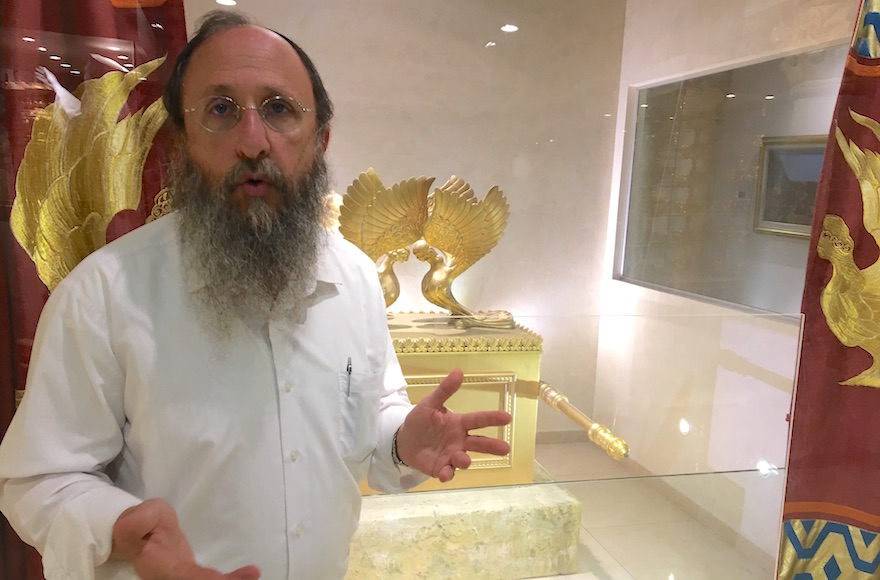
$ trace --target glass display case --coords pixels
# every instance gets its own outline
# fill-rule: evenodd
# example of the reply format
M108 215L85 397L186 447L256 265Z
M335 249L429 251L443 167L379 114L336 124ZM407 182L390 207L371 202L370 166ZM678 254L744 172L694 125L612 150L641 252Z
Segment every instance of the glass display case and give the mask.
M626 281L775 312L798 311L801 299L817 185L848 44L840 44L641 89L629 108L636 110L635 140L619 276Z
M514 444L511 454L514 463L520 455L534 456L529 480L503 485L506 471L478 463L446 485L435 481L428 491L412 491L405 496L367 496L352 553L349 578L526 578L552 576L579 578L766 578L774 575L781 523L790 405L799 350L800 322L799 316L755 315L706 315L702 316L606 316L563 321L552 317L517 317L517 324L541 340L539 381L576 400L590 420L608 427L627 447L629 455L619 460L591 441L575 420L552 410L549 402L538 397L539 410L556 429L537 432L535 448ZM421 353L426 358L445 357L456 366L513 377L515 384L513 406L535 402L528 389L535 369L517 369L515 360L500 358L498 350L463 353ZM572 377L554 354L565 349L582 353L581 361L594 359L595 369ZM596 332L562 337L543 333L568 322ZM448 404L453 410L468 403L468 381ZM523 426L516 423L522 418L515 413L512 430L529 429L530 407L526 406ZM450 325L444 335L466 334ZM422 314L420 318L438 320L438 315Z

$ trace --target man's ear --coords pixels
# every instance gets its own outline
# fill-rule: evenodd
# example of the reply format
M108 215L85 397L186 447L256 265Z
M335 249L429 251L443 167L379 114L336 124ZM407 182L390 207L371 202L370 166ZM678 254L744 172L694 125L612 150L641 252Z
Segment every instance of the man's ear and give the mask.
M322 148L322 153L326 153L329 144L330 134L330 127L325 127L320 131L318 136L319 142Z

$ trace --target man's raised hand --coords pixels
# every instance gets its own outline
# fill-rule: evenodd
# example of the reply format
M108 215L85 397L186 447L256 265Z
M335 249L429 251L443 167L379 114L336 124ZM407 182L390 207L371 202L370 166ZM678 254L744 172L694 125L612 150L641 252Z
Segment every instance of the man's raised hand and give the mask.
M503 411L482 411L460 414L454 413L445 407L446 401L460 388L463 378L462 370L455 369L443 380L437 388L419 402L408 415L398 433L397 446L398 455L404 463L444 482L451 480L456 469L468 469L471 460L467 452L477 452L501 455L509 454L510 446L505 442L494 438L470 434L469 431L491 426L503 426L511 422L511 415Z

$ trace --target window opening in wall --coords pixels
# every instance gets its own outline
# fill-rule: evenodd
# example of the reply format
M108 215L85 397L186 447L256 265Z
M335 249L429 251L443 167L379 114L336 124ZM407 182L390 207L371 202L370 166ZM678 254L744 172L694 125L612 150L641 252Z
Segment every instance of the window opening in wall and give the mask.
M767 191L760 188L762 159L768 143L819 144L819 159L824 148L840 84L848 46L840 45L639 90L635 105L636 127L624 239L617 276L627 281L780 313L799 312L809 241L803 233L801 214L790 227L760 218L762 201L767 219ZM789 184L802 204L803 191L812 187L812 183ZM777 207L773 215L788 215ZM816 159L816 147L811 148L812 159Z

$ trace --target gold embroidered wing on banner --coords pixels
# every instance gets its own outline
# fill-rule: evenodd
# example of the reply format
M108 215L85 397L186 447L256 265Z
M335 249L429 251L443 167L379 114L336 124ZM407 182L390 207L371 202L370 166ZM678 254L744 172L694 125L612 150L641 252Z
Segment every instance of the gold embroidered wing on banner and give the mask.
M116 122L132 89L163 63L164 57L141 65L128 73L110 72L99 78L83 82L74 95L81 100L80 114L69 117L56 102L38 113L16 180L16 194L11 215L11 225L15 237L35 263L39 276L51 291L85 256L106 243L106 228L119 211L136 209L140 203L142 171L154 137L168 115L159 99L147 108Z
M880 387L880 265L876 263L860 270L853 258L854 242L848 226L840 216L829 214L823 218L823 229L817 244L817 254L832 263L833 273L821 296L821 306L829 327L842 344L849 347L860 347L872 355L873 363L866 371L839 383L845 385ZM836 140L847 163L859 181L863 204L863 222L866 229L880 246L880 155L872 151L863 151L837 127L835 131ZM852 118L858 123L868 128L880 139L880 123L851 111Z

